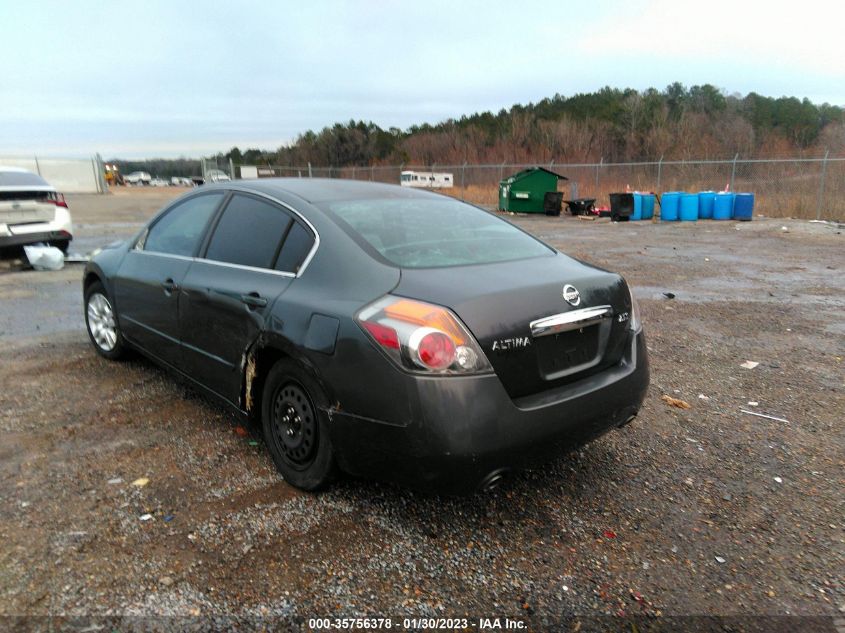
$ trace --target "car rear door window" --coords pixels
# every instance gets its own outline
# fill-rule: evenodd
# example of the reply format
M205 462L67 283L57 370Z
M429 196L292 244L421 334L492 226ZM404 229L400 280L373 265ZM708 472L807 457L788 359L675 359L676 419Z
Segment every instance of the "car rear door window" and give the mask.
M207 224L222 200L223 192L196 196L178 204L172 208L150 228L145 238L140 246L146 251L190 257L194 255L205 231Z
M292 220L287 212L275 205L251 196L235 194L224 210L211 238L205 257L210 260L245 266L272 269L280 244Z
M298 273L305 259L313 247L314 241L314 237L310 230L306 228L298 222L294 222L284 242L275 266L276 270L293 273Z

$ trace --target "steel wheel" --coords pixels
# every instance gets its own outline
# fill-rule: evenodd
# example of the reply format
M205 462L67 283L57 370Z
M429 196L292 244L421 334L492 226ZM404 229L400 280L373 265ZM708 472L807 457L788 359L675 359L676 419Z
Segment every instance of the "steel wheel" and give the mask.
M332 478L335 472L335 463L327 415L328 401L323 388L304 367L292 359L284 358L277 361L270 370L262 387L261 403L261 422L265 441L274 463L286 482L303 490L313 491L325 486Z
M288 382L278 389L273 405L273 430L278 445L286 460L296 469L307 467L314 459L318 444L319 426L314 407L304 388L293 382Z
M105 352L110 352L114 350L118 341L117 330L113 310L107 298L98 291L90 295L87 306L88 327L92 338L98 347Z

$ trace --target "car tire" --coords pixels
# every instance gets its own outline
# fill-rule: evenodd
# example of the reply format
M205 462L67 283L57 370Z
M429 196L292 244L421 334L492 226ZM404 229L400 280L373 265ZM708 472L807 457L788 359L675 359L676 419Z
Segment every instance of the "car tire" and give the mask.
M334 453L331 443L327 413L328 399L318 383L296 363L288 358L276 363L270 371L264 384L262 400L262 424L265 441L276 467L289 484L306 491L317 490L330 482L335 473Z
M108 294L101 282L97 281L88 286L84 294L84 311L86 327L89 338L98 354L110 360L117 360L126 354L126 345L121 332Z

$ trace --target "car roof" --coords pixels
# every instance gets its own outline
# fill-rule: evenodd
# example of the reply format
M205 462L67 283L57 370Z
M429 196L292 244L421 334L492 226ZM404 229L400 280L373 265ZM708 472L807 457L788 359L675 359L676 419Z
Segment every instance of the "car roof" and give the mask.
M23 168L11 166L6 166L0 165L0 171L7 172L11 172L20 173L25 172L32 173L27 170Z
M283 193L292 194L310 203L315 203L363 199L404 198L420 198L439 194L403 187L397 185L364 181L322 178L268 178L255 180L239 180L224 184L223 188L235 186L242 189L251 190L269 195Z

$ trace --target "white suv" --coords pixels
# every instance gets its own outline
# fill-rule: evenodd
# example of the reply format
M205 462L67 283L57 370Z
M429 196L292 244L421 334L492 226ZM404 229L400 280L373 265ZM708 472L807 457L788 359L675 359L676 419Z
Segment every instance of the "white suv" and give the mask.
M57 247L66 252L72 237L72 222L65 197L39 175L20 168L0 166L0 248L44 242Z
M151 184L152 179L151 175L147 172L141 171L136 171L131 173L124 177L124 181L126 184L139 185L147 185Z
M227 182L231 180L227 173L221 170L217 169L208 170L205 174L205 181L210 183L223 182Z

